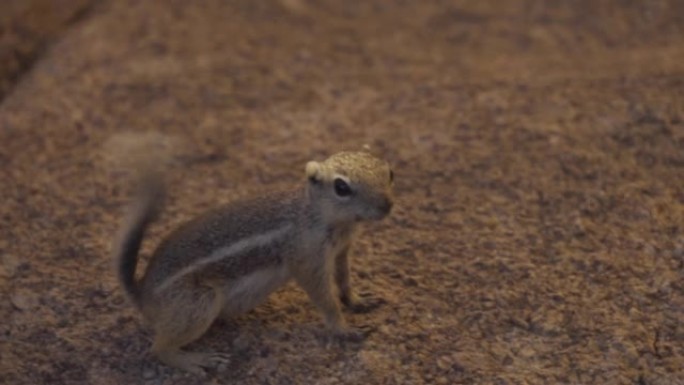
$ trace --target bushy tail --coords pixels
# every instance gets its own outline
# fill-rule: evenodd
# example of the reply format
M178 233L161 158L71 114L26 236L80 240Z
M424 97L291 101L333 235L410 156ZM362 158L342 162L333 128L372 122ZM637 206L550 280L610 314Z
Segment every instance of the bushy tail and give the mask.
M165 195L164 173L174 162L177 155L182 146L178 138L154 132L137 133L133 132L123 132L109 138L105 143L101 153L106 167L120 176L122 172L132 177L135 188L134 193L134 198L129 207L126 218L119 230L113 245L113 252L120 283L128 295L138 307L140 303L140 291L135 275L138 260L138 256L145 233L148 227L157 217L162 208Z
M157 217L162 208L165 194L165 188L161 174L157 172L143 172L139 178L135 197L130 207L125 221L120 229L113 248L115 259L118 265L118 274L120 282L130 299L138 306L140 302L140 291L135 276L139 251L147 228Z

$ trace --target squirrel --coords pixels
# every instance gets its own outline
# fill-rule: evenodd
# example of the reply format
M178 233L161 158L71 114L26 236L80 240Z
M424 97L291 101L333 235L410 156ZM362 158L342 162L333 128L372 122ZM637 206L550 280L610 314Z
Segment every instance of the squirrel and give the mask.
M306 179L296 188L235 201L206 212L184 223L162 240L155 250L141 279L135 279L139 251L147 228L158 216L162 208L165 189L161 173L147 170L139 182L137 196L130 207L128 219L121 228L113 248L120 284L154 334L151 351L162 363L197 374L204 374L204 369L229 362L229 356L222 353L188 352L180 349L202 336L217 318L231 317L248 311L260 304L273 292L293 280L304 290L323 316L328 334L342 338L359 336L359 330L348 327L343 319L340 303L355 312L370 311L382 302L370 300L365 303L353 294L350 286L349 249L360 222L381 220L389 214L393 205L393 172L389 164L365 151L345 151L333 155L321 162L311 161L305 164Z

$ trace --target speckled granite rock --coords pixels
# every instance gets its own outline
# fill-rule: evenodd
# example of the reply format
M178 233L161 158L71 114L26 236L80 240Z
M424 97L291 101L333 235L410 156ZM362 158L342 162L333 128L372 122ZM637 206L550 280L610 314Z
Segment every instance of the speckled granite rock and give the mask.
M149 336L117 286L107 249L127 195L122 176L107 170L103 148L115 134L156 131L183 141L182 164L171 171L173 190L167 213L151 233L146 252L173 226L203 209L243 195L299 180L306 160L368 143L395 165L398 206L389 220L368 227L355 250L356 288L382 296L388 304L370 314L347 316L351 324L378 326L365 344L326 348L318 336L318 316L301 291L290 286L254 312L228 323L219 323L193 348L231 352L235 360L212 382L250 384L452 384L684 384L684 39L681 1L618 2L458 1L393 2L379 1L107 1L61 35L0 106L0 157L3 199L0 208L0 249L3 292L0 312L0 383L20 384L53 383L86 384L199 384L207 382L160 365L148 355Z
M41 56L46 47L53 41L58 38L62 32L86 14L96 2L95 0L3 0L0 4L0 100L26 72L30 70L37 57Z

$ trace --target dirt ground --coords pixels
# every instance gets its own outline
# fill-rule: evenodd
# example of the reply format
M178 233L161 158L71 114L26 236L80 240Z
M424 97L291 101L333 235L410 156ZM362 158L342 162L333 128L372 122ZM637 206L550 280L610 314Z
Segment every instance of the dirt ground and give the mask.
M12 384L684 384L684 4L680 1L400 1L246 0L158 1L59 1L59 14L42 10L34 17L5 1L0 57L27 57L0 72L0 165L0 383ZM180 163L169 172L172 185L169 206L145 243L145 254L174 226L205 209L248 194L302 181L305 161L368 144L395 166L397 207L386 221L366 226L353 255L355 289L381 297L388 303L369 314L345 314L351 325L377 328L364 343L327 347L320 336L320 318L301 290L289 285L256 310L229 322L219 322L190 349L231 353L230 366L203 379L162 366L149 354L150 334L117 285L109 250L128 195L124 176L108 169L107 154L120 135L150 131L181 140Z

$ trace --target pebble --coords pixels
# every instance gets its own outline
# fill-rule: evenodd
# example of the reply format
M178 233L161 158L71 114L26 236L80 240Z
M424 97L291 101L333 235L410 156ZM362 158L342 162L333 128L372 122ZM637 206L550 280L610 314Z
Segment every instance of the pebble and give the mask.
M157 374L153 367L146 367L143 371L142 375L143 379L148 380L153 379Z
M268 338L276 340L284 340L286 336L286 334L283 330L279 329L270 329L264 333Z
M19 310L28 310L36 307L38 302L35 297L27 294L21 293L13 293L10 298L11 303Z
M16 273L20 264L18 258L10 254L2 254L0 257L0 277L4 277L9 278L13 277Z
M450 356L441 356L437 361L437 366L442 370L448 370L452 365L452 360Z
M249 337L242 335L243 336L238 336L233 342L233 346L236 350L241 351L249 349L250 345L251 345Z
M684 256L684 247L678 247L673 250L672 254L674 258L683 258Z

